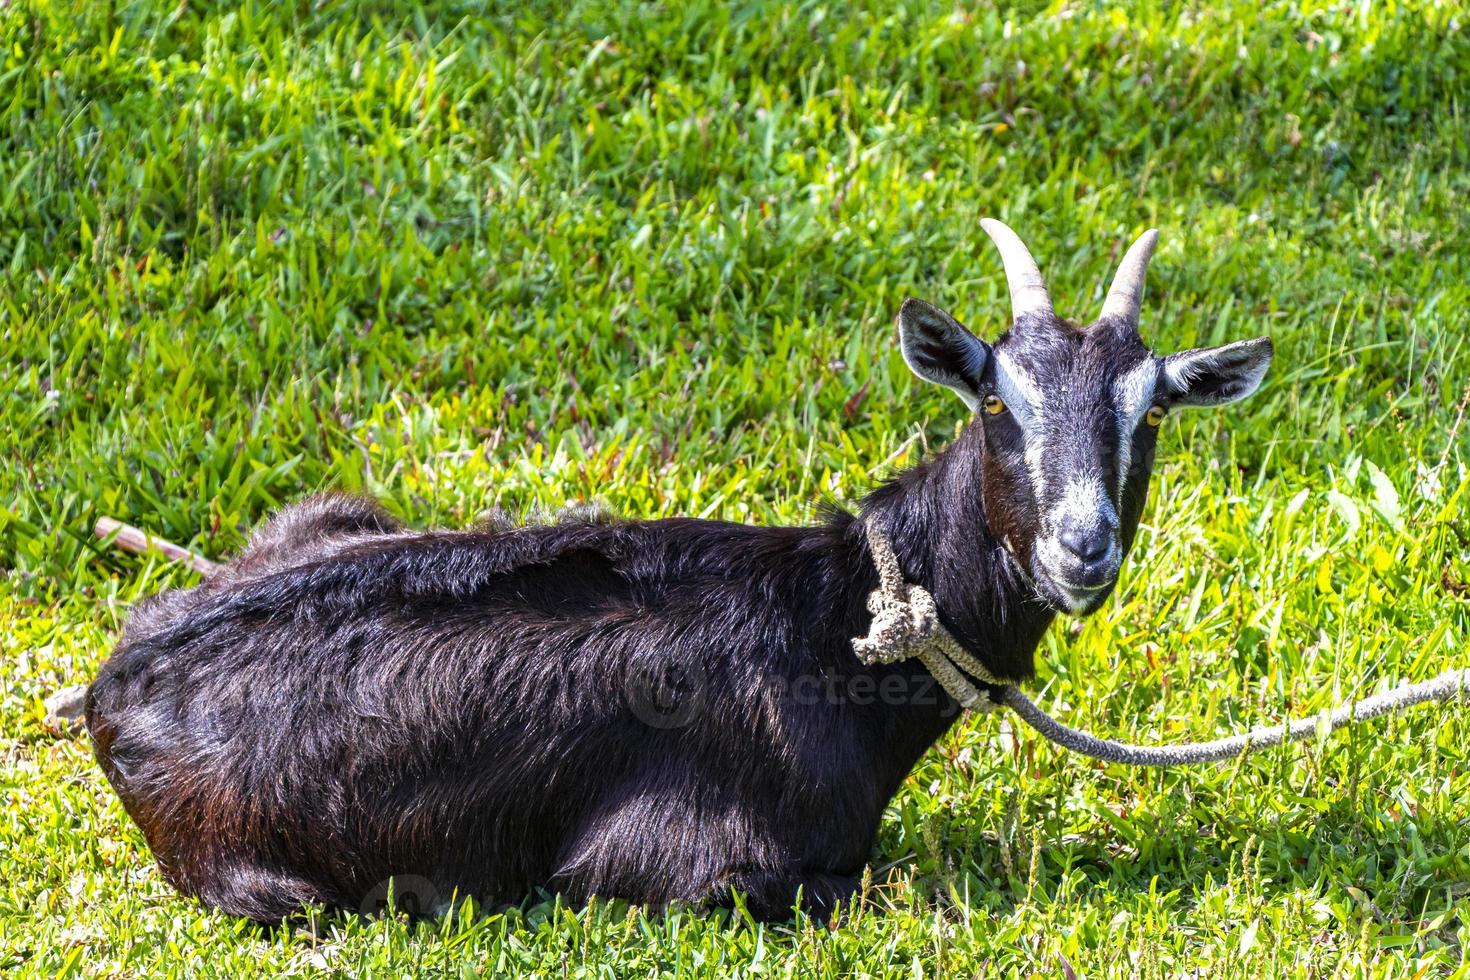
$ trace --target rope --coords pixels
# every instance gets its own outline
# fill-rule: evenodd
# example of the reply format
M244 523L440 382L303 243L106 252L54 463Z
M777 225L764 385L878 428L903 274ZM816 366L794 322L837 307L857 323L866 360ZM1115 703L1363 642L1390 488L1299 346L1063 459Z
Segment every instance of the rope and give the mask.
M959 644L939 620L936 604L931 594L920 586L905 581L897 558L887 537L869 523L867 527L870 551L880 579L879 587L869 594L866 606L873 615L868 636L855 638L852 643L859 659L869 665L896 662L916 657L921 660L945 690L964 708L983 711L994 710L999 705L970 681L960 668L984 683L1003 684Z
M854 652L864 664L892 663L913 658L921 660L947 692L964 708L989 712L1004 704L1043 737L1068 750L1107 762L1138 766L1178 766L1224 761L1287 742L1300 741L1319 734L1324 736L1346 725L1397 712L1424 702L1470 701L1470 669L1451 669L1426 682L1408 683L1311 717L1207 742L1145 747L1101 738L1063 724L1046 713L1014 685L996 677L962 647L940 621L933 596L920 586L906 582L889 539L869 521L866 528L869 548L881 582L866 601L873 618L868 635L853 639ZM995 696L978 688L971 679L999 688Z
M1205 742L1160 746L1140 746L1099 738L1056 721L1013 685L1001 691L1001 701L1042 736L1064 748L1104 761L1137 766L1168 766L1200 764L1228 760L1286 742L1302 741L1320 733L1324 736L1351 723L1393 713L1424 702L1466 699L1470 682L1470 669L1448 670L1429 681L1402 684L1386 692L1343 705L1322 714L1279 725L1251 729L1248 733Z

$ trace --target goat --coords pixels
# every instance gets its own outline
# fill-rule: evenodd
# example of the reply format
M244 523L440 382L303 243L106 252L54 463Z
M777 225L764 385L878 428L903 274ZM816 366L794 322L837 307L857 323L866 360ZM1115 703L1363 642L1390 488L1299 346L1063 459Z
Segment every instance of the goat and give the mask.
M938 308L910 298L896 316L902 354L918 377L954 389L975 415L953 444L865 497L856 513L834 508L814 527L757 527L717 521L574 519L548 525L421 533L406 530L371 501L319 496L281 512L215 579L141 604L87 695L86 718L99 762L174 888L232 914L271 923L314 905L371 911L390 885L423 912L456 893L507 903L545 886L580 904L595 894L647 904L726 904L737 891L758 919L785 919L798 907L823 917L852 895L888 802L916 761L954 722L959 708L917 661L865 666L851 648L871 619L863 601L877 581L863 528L873 521L890 537L906 577L933 593L945 627L997 677L1017 681L1032 675L1034 649L1056 614L1088 615L1109 596L1144 509L1159 423L1171 407L1231 402L1256 390L1273 356L1267 337L1160 357L1146 348L1137 328L1143 279L1158 234L1149 230L1126 253L1097 321L1081 329L1057 316L1031 254L1007 226L985 220L1007 272L1014 322L990 345Z

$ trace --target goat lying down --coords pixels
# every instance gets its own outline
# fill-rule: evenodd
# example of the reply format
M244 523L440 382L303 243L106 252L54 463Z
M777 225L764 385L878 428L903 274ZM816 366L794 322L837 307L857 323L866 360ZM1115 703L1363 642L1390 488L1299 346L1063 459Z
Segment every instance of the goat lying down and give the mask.
M739 890L756 917L787 918L797 904L823 916L854 891L887 803L918 758L953 722L959 710L918 661L867 667L850 644L869 627L865 598L877 581L863 527L875 521L891 538L907 578L932 592L945 625L998 678L1029 677L1035 645L1057 612L1085 616L1108 597L1143 510L1159 422L1171 407L1234 401L1257 388L1272 355L1266 338L1161 357L1151 354L1137 332L1143 276L1157 235L1147 232L1125 256L1099 320L1082 330L1055 316L1033 259L1008 227L985 221L1005 264L1013 305L1012 328L990 346L934 306L908 300L897 317L904 358L920 377L954 388L975 414L954 445L867 496L857 514L834 512L815 527L754 527L714 521L574 519L553 525L457 532L408 532L368 500L320 496L282 512L215 579L141 604L87 696L86 717L100 764L176 889L232 914L273 922L313 904L369 910L394 880L399 904L428 908L456 893L514 902L539 884L580 902L595 894L647 903L725 903Z

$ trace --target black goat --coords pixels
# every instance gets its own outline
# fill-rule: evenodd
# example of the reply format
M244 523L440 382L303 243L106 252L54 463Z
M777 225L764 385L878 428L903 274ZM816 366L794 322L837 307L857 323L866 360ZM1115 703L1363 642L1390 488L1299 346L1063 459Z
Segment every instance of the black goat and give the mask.
M886 804L914 763L957 717L957 707L918 661L869 668L855 659L850 640L868 629L865 596L877 584L862 526L875 521L890 535L908 578L933 592L946 627L998 677L1030 676L1034 648L1056 612L1089 613L1109 594L1143 509L1158 423L1169 406L1229 401L1254 391L1271 358L1267 339L1157 359L1139 339L1136 318L1153 232L1129 250L1098 322L1081 330L1055 317L1031 257L1007 227L987 221L1008 269L1015 324L992 348L932 306L909 300L898 316L903 354L919 376L956 388L978 415L952 446L865 498L859 516L837 511L815 528L755 527L697 520L585 521L458 533L405 531L371 502L321 497L284 511L214 580L140 605L88 695L86 715L99 761L175 888L234 914L270 922L312 903L359 909L381 898L390 877L423 907L457 892L514 901L539 883L581 902L595 893L647 903L725 901L738 889L759 918L786 917L797 901L822 915L853 892Z

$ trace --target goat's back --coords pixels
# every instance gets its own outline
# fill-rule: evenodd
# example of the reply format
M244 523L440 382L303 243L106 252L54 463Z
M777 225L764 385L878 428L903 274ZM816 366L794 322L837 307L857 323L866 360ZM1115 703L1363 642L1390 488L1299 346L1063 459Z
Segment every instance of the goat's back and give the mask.
M794 800L814 774L800 748L809 739L851 739L851 732L791 730L838 723L840 715L773 716L761 687L770 676L795 671L818 624L791 602L807 569L801 532L702 522L587 523L476 533L402 533L363 504L313 501L311 514L282 517L216 581L163 598L136 616L88 694L87 718L102 766L175 886L232 912L270 920L310 900L353 907L391 875L414 875L487 898L517 898L532 885L564 878L577 890L616 893L618 830L667 821L660 833L694 835L680 814L728 814L729 837L710 860L760 865L776 859L759 822L781 816L750 800ZM646 855L644 901L684 897L712 873L694 847ZM699 699L694 717L650 717L669 696ZM689 806L646 809L650 799L689 800ZM577 849L591 834L598 847Z

